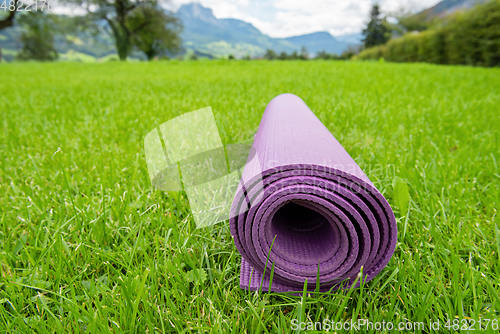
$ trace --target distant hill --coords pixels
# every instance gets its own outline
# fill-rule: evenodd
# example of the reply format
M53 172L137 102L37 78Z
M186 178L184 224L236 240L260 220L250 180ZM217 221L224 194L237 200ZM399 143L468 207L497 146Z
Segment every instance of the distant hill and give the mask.
M180 7L177 14L185 27L181 35L184 45L188 49L211 54L215 56L225 56L229 54L242 57L247 55L254 56L263 55L268 48L280 51L292 51L298 47L284 40L275 39L263 34L251 24L240 20L232 19L217 19L213 14L212 10L204 7L196 3L191 3Z
M301 47L305 46L310 54L324 50L331 53L342 53L350 43L345 41L339 41L327 32L319 32L305 35L286 38L272 38L262 33L250 23L235 19L217 19L213 14L212 10L204 7L197 3L190 3L180 7L177 13L184 25L182 37L186 48L219 56L231 54L240 57L247 55L254 56L262 56L268 48L278 52L287 52L300 51Z
M346 43L349 45L358 45L362 43L362 39L365 37L361 34L363 33L356 33L352 34L348 34L346 35L336 36L335 38L337 41Z
M468 9L473 7L478 4L486 2L490 0L444 0L432 7L424 10L416 14L415 17L423 21L427 21L431 20L435 18L442 18L446 16L459 10Z

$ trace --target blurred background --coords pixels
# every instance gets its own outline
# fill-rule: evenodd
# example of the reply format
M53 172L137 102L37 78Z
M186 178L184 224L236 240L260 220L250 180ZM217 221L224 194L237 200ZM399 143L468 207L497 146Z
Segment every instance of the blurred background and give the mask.
M150 0L51 0L42 1L0 0L0 35L1 61L9 62L26 60L97 62L125 60L136 61L177 59L188 60L223 58L228 59L302 59L383 60L399 62L423 62L445 64L462 64L482 66L498 66L500 62L500 0L424 0L420 1L402 0L383 0L376 2L369 0L337 1L253 0L202 0L198 2L187 0L160 1Z

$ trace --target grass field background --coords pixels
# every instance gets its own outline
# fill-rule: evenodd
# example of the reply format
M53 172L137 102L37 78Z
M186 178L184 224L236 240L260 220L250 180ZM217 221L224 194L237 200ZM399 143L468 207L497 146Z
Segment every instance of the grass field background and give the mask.
M290 333L293 319L308 321L367 319L371 321L416 322L441 321L441 329L448 319L500 319L500 236L497 215L500 191L500 70L430 65L316 61L305 62L237 61L211 61L183 62L172 61L148 63L56 64L16 63L0 65L0 111L2 116L0 138L0 332L79 333L136 333L205 332ZM186 196L165 193L152 189L147 173L143 145L144 136L157 125L183 113L211 105L226 144L252 138L267 103L278 94L287 92L299 95L352 156L392 205L398 220L398 243L392 260L376 278L354 291L340 291L325 295L297 296L242 291L239 287L240 256L233 243L228 222L196 231ZM409 217L394 206L391 181L397 175L408 183L411 197ZM186 281L188 271L202 268L207 280Z

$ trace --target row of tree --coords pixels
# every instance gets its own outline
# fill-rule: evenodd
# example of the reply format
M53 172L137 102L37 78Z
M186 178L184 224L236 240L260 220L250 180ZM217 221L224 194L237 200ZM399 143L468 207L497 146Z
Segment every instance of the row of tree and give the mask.
M336 60L347 60L359 52L358 47L351 47L346 50L340 55L333 53L329 53L324 50L317 53L313 56L310 55L305 47L303 46L300 52L294 51L289 54L285 52L277 53L274 50L268 49L264 55L264 59L273 60L304 60L313 59Z
M27 12L22 10L24 5L21 0L10 0L15 2L15 6L10 6L7 15L0 20L0 30L18 24L24 28L20 38L22 48L17 57L21 59L52 60L57 58L57 52L54 47L54 38L55 34L77 33L88 30L98 33L104 31L108 33L113 37L118 55L121 60L125 60L134 49L142 51L148 59L168 53L174 53L178 51L181 45L180 33L182 29L182 25L179 19L161 6L159 0L63 0L66 5L73 6L85 11L85 16L69 17L55 15L42 11L35 11Z
M456 64L482 66L500 66L500 0L492 0L467 11L459 12L449 16L444 19L425 24L417 24L413 20L408 20L411 27L418 30L411 31L398 38L390 39L387 43L367 48L353 59L370 60L384 58L385 60L397 62L424 62L440 64Z
M291 54L287 54L286 52L282 52L279 54L274 51L275 50L268 49L266 52L264 56L265 59L272 60L278 59L279 60L295 60L299 59L301 60L305 60L309 59L309 54L306 48L303 46L301 49L300 55L297 51L292 52Z

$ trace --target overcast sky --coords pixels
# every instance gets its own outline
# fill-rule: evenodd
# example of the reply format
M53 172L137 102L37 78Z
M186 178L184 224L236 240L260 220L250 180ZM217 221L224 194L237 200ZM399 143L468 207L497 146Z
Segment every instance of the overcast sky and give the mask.
M172 0L175 9L186 3L197 2L204 6L212 9L214 14L218 18L235 18L251 23L262 32L272 37L287 37L321 31L328 31L335 36L360 32L365 24L370 9L375 0L248 0ZM378 0L382 10L387 12L396 10L402 6L416 10L427 8L436 4L441 0Z

